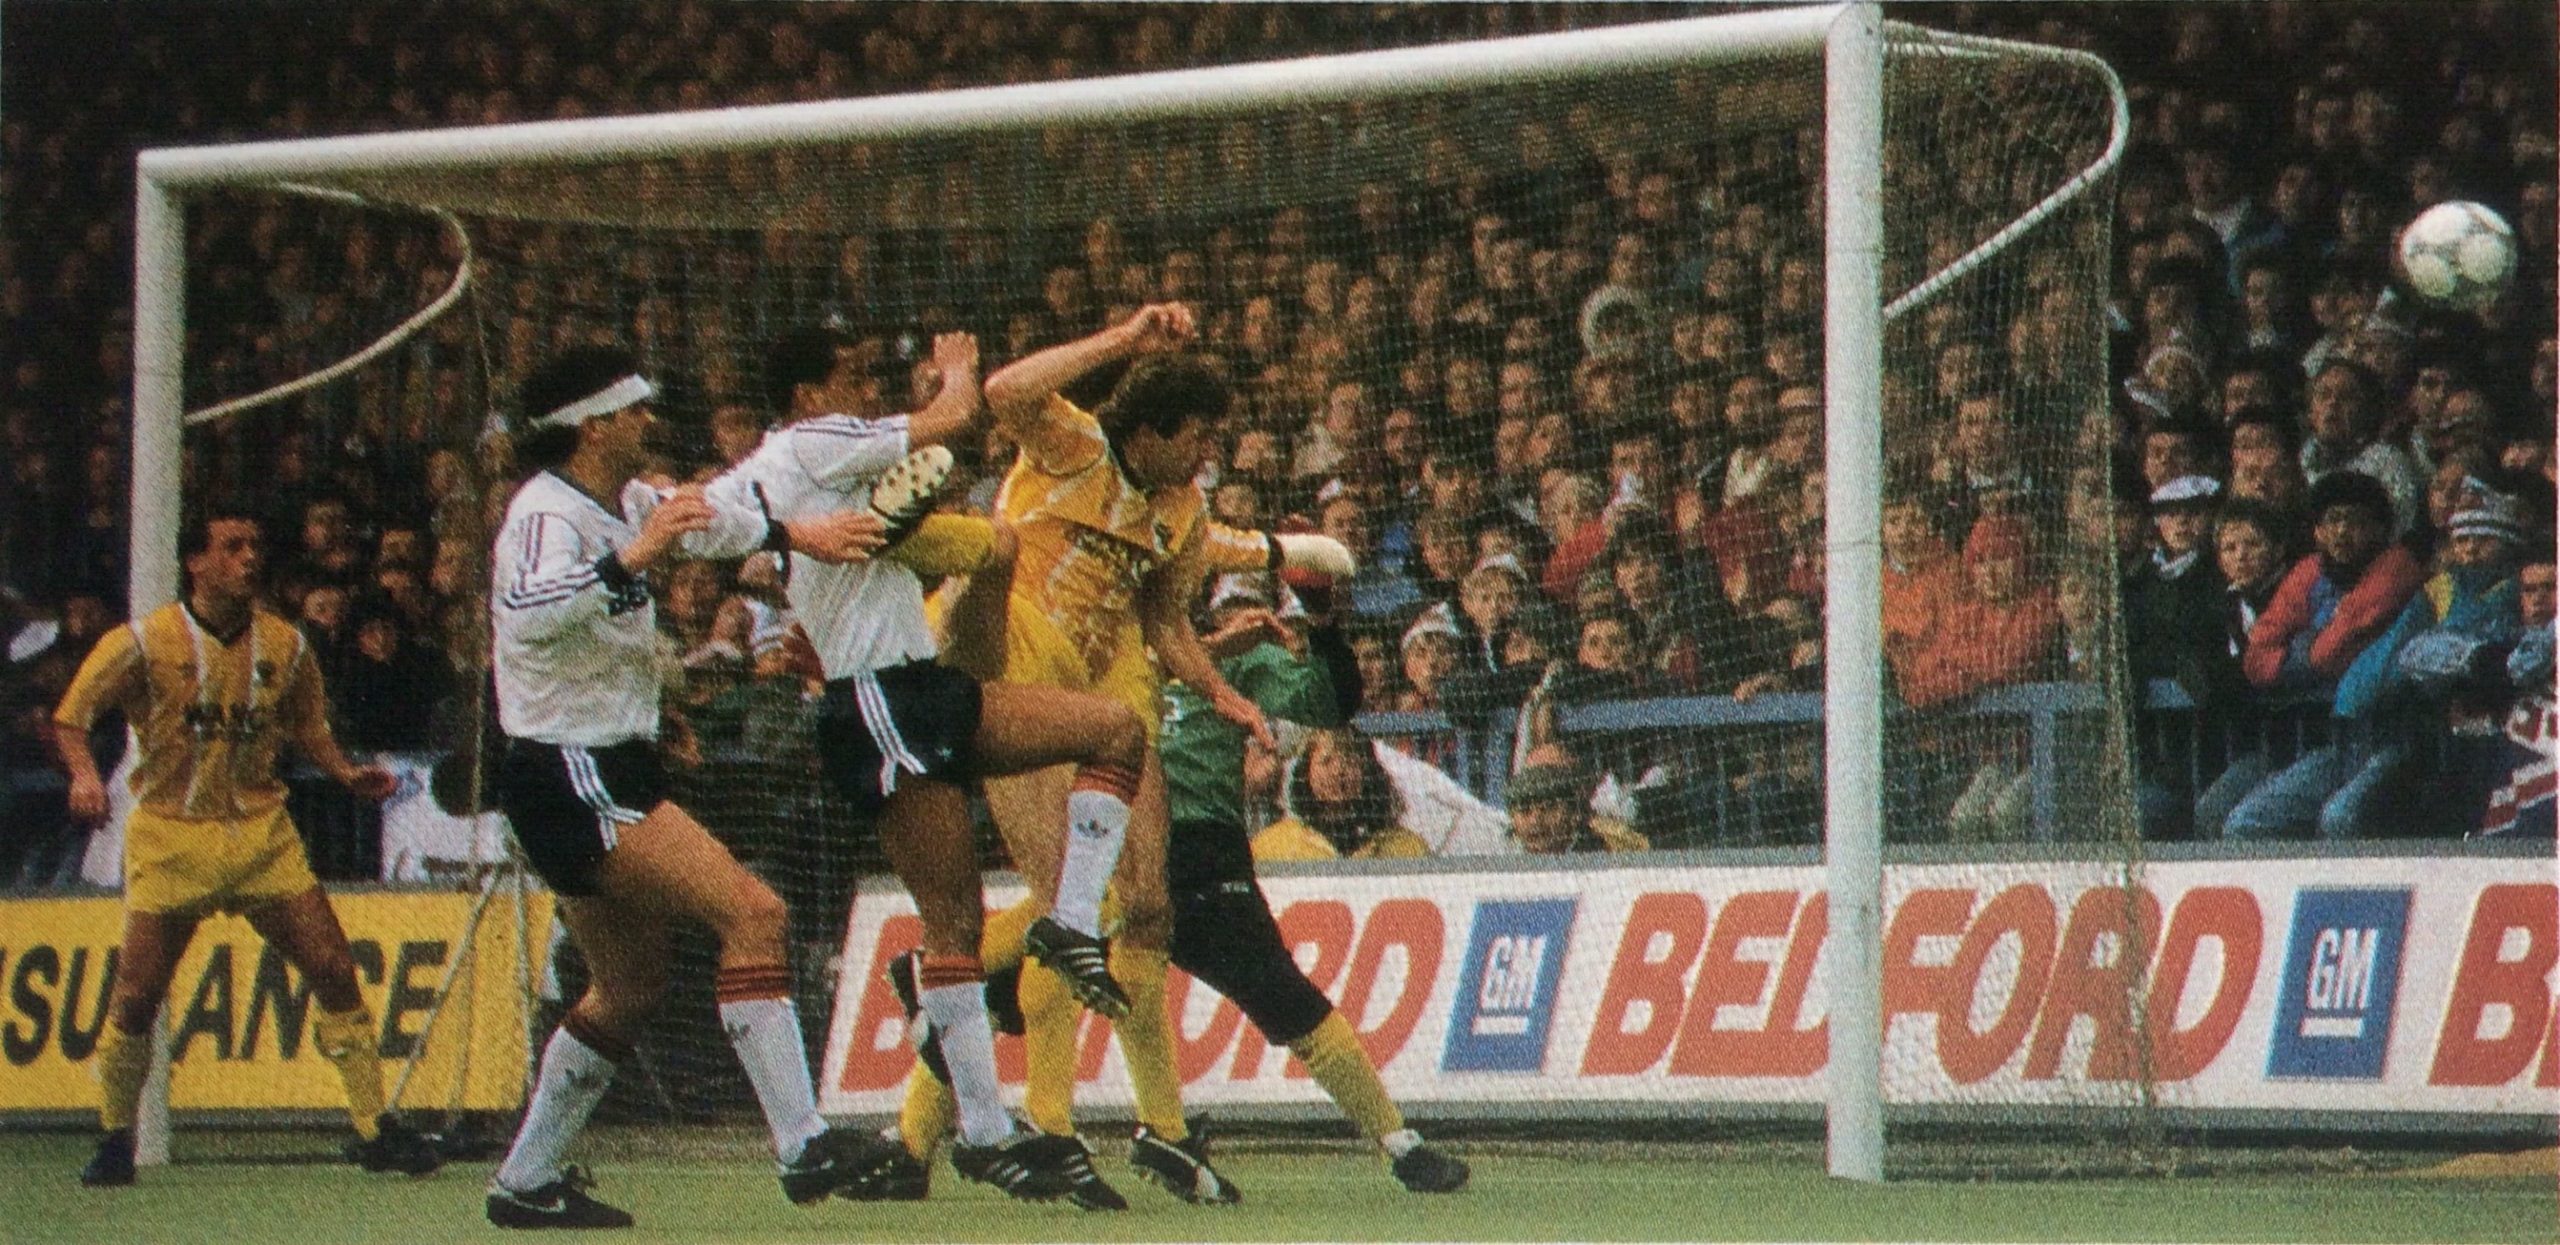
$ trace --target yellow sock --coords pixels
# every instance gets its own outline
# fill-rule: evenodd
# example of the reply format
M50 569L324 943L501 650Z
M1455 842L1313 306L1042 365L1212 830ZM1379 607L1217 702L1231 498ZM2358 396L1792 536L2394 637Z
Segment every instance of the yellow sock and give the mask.
M1404 1120L1349 1023L1337 1012L1329 1012L1314 1030L1289 1044L1290 1048L1363 1135L1374 1140L1404 1128Z
M102 1088L100 1115L102 1128L107 1131L129 1131L135 1127L140 1097L149 1073L152 1053L152 1033L128 1034L111 1019L104 1026L96 1052L96 1072Z
M1035 962L1023 961L1018 996L1025 1020L1026 1085L1022 1107L1033 1125L1045 1133L1073 1134L1072 1101L1078 1055L1077 1039L1080 1008L1059 976Z
M1110 956L1110 972L1130 997L1130 1010L1117 1029L1126 1068L1132 1083L1137 1121L1169 1139L1178 1142L1188 1137L1183 1115L1180 1080L1176 1066L1165 992L1167 956L1163 950L1138 947L1115 941Z
M1033 896L1026 896L1023 900L988 917L983 924L980 951L982 968L991 975L1020 964L1024 957L1024 931L1045 910Z
M372 1016L361 1006L346 1012L321 1011L313 1029L316 1051L335 1066L341 1079L356 1132L364 1140L372 1140L378 1133L377 1119L386 1109Z
M900 1139L911 1155L921 1161L929 1162L938 1144L951 1134L956 1120L956 1102L950 1088L936 1079L920 1060L909 1075L898 1121Z

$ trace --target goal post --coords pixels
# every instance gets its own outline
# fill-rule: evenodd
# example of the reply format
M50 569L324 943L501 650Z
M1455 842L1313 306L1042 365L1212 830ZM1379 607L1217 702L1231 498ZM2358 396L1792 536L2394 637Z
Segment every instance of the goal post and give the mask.
M1093 305L1177 289L1174 259L1258 251L1277 278L1236 271L1192 283L1245 380L1256 301L1289 302L1302 330L1252 398L1263 431L1335 396L1297 389L1310 374L1382 395L1371 432L1424 373L1525 361L1533 378L1624 376L1650 396L1740 384L1757 361L1671 363L1665 320L1716 318L1719 247L1764 248L1736 281L1780 307L1809 261L1813 304L1748 315L1756 348L1814 347L1820 452L1775 470L1822 502L1808 519L1764 498L1760 520L1678 535L1724 569L1807 567L1792 590L1830 603L1792 641L1818 649L1820 709L1721 734L1659 720L1626 746L1656 772L1689 773L1723 811L1733 793L1813 790L1809 819L1775 796L1751 807L1773 842L1820 846L1831 924L1819 974L1831 1041L1826 1094L1833 1176L1881 1179L1887 1107L1937 1083L1897 1071L1884 1005L1887 850L1900 819L1997 778L2011 811L2032 805L2036 837L2122 842L2130 816L2112 803L2059 830L2053 790L2083 776L2123 803L2122 678L2098 673L2095 698L2025 696L2020 714L1909 711L1884 654L1884 518L1890 479L1931 474L1928 452L1961 398L1996 389L2041 490L2013 516L2043 542L2036 564L2082 578L2109 573L2102 465L2092 498L2083 441L2104 410L2102 357L2090 340L2106 278L2106 186L2124 142L2125 100L2112 71L2088 54L1943 35L1886 21L1865 1L1147 75L707 111L145 151L138 159L131 595L136 611L173 596L192 316L233 310L186 307L187 207L201 195L309 196L453 214L477 247L462 308L470 403L438 416L454 444L472 446L534 347L566 333L681 325L643 348L674 376L661 405L700 425L754 390L738 342L779 323L846 315L849 300L899 329L973 327L999 364L1008 345L1038 344L1040 260L1092 219L1118 227L1111 244L1142 260ZM1401 309L1434 283L1494 287L1464 233L1486 214L1550 252L1610 256L1559 316L1554 307L1445 331L1381 330L1370 350L1325 318L1365 279ZM1694 252L1655 279L1621 281L1601 206L1534 184L1545 167L1616 169L1673 169L1691 197L1672 210L1696 235L1628 226L1615 250L1671 243ZM2006 323L2049 315L2051 370L2030 376L2022 358L1939 390L1936 377ZM1497 411L1458 410L1460 381L1427 374L1413 406L1492 479ZM1630 364L1608 338L1604 283L1632 286L1649 354ZM1426 208L1369 228L1349 206L1372 183ZM1607 475L1585 447L1574 469L1662 513L1673 506ZM2089 635L2106 669L2117 624L2106 600ZM1572 149L1561 165L1505 166L1543 142ZM1684 612L1703 665L1728 640ZM1935 766L1921 795L1896 795L1904 768ZM1373 266L1326 280L1308 273L1350 254ZM1280 266L1287 228L1322 236ZM1534 298L1485 295L1496 319ZM1731 683L1676 689L1699 700L1727 697ZM1735 441L1755 453L1773 430L1754 427ZM792 815L827 817L822 793Z
M1869 4L1848 6L1827 31L1825 58L1824 416L1826 585L1825 642L1824 844L1833 972L1827 988L1831 1035L1826 1129L1827 1169L1833 1177L1872 1182L1883 1179L1883 800L1880 501L1883 478L1882 367L1884 52L1880 10Z

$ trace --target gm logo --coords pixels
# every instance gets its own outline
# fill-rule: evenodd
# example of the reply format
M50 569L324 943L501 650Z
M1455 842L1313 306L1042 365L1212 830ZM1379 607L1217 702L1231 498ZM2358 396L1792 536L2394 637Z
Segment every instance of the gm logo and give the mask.
M1552 1009L1576 911L1574 898L1486 902L1478 904L1457 992L1442 1068L1451 1071L1502 1071L1535 1073L1542 1071L1548 1042Z
M2270 1078L2350 1079L2375 1080L2382 1078L2400 971L2410 893L2407 889L2355 890L2305 890L2298 893L2267 1069Z

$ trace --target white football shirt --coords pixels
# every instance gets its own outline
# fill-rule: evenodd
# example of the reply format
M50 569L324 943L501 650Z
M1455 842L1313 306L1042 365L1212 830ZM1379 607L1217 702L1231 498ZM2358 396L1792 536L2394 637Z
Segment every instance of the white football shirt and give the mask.
M775 521L803 519L868 505L874 479L909 453L908 416L870 420L830 414L771 429L755 451L709 485L706 492L723 510L769 511ZM834 565L793 553L785 592L817 652L827 680L936 657L939 647L924 617L922 585L912 570L894 562L866 560Z

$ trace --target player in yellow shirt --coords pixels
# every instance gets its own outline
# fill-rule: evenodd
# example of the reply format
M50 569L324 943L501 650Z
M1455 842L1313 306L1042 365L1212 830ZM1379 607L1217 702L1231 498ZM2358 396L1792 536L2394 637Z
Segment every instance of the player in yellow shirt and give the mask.
M89 1186L133 1184L133 1127L150 1061L152 1023L200 919L217 909L240 913L304 975L320 1003L314 1046L340 1073L359 1140L348 1155L368 1170L426 1174L441 1163L432 1143L385 1110L374 1022L359 992L348 940L306 859L276 767L279 748L288 741L334 780L369 800L386 798L396 783L387 769L352 764L331 735L317 658L296 627L255 604L261 558L258 524L243 510L213 508L187 522L179 553L188 582L184 598L105 634L88 656L54 714L57 749L70 776L69 805L74 818L94 824L108 813L107 792L86 744L93 721L108 708L121 710L137 741L136 806L124 834L125 921L108 1018L97 1052L104 1134L81 1178Z
M989 379L985 394L1002 430L1021 451L995 502L999 527L1010 533L1011 565L981 568L967 591L986 595L1009 570L1010 601L999 656L954 634L947 639L945 660L1000 662L1002 680L1096 691L1129 706L1152 731L1160 721L1161 680L1169 674L1197 687L1215 710L1268 741L1261 712L1220 678L1192 626L1189 608L1206 572L1243 559L1260 568L1281 549L1261 536L1215 528L1195 479L1215 441L1212 422L1226 411L1231 392L1209 362L1183 352L1197 331L1187 306L1147 305L1112 329L1023 358ZM1150 747L1111 885L1121 918L1108 966L1130 1001L1117 1031L1136 1092L1139 1125L1131 1156L1141 1173L1192 1201L1234 1201L1234 1190L1211 1167L1183 1119L1163 990L1171 928L1164 855L1169 820L1160 765ZM1067 772L1051 770L986 783L989 809L1033 895L987 922L981 957L991 973L1020 963L1023 928L1047 905L1093 889L1060 871L1076 869L1077 855L1064 851L1051 814L1065 790ZM1024 1110L1043 1132L1071 1136L1076 1014L1069 983L1036 963L1025 965L1020 992L1031 1069ZM921 1157L938 1140L943 1088L920 1066L910 1084L906 1142ZM1110 396L1089 413L1057 392L1091 371L1128 364ZM1126 1205L1087 1165L1070 1197L1088 1208ZM878 1197L922 1196L921 1180L871 1191ZM928 547L941 538L930 526L913 543ZM901 555L933 560L930 548Z

